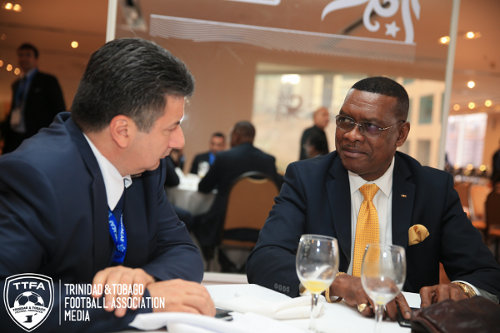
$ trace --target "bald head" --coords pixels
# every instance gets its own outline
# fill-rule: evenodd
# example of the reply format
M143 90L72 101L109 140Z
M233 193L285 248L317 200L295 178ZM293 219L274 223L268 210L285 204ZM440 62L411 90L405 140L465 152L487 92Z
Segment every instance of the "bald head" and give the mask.
M231 136L231 147L233 147L243 143L253 143L255 136L255 128L250 122L246 121L241 121L236 123L232 131Z
M313 117L314 124L318 127L322 129L326 128L330 120L329 115L328 109L325 107L321 107L315 111Z

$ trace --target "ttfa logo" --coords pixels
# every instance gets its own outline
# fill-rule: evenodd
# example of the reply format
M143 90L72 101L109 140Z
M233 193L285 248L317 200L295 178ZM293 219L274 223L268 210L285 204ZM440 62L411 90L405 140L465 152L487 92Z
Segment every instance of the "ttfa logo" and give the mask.
M27 332L31 332L41 325L51 312L53 306L54 296L54 288L52 278L41 274L24 273L24 274L13 275L7 278L5 282L3 294L5 307L10 317L16 324Z

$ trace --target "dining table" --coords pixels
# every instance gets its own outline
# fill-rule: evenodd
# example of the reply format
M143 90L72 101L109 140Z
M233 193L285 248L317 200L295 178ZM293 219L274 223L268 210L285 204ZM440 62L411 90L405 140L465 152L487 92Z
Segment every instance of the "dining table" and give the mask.
M258 285L241 283L242 284L223 284L205 285L216 307L229 310L229 315L222 319L186 313L154 313L138 315L130 325L135 328L152 332L160 332L183 333L193 332L200 333L272 333L280 332L293 333L308 332L311 297L307 295L293 298L270 289ZM341 302L328 304L322 296L320 300L321 314L316 320L316 326L319 332L329 333L344 332L373 332L376 319L363 317L356 309ZM400 326L397 322L386 320L381 323L381 332L394 333L410 333L410 328ZM410 306L416 308L420 307L420 295L413 293L403 292Z
M209 193L203 193L198 191L198 185L202 178L197 175L189 173L185 174L178 168L176 168L176 172L179 178L179 185L174 187L166 187L167 197L172 204L185 210L193 215L199 215L207 212L210 208L215 198L216 190Z

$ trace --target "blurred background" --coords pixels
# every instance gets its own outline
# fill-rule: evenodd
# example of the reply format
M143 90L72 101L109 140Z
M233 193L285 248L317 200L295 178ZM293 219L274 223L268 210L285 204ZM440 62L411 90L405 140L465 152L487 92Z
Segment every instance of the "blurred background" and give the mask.
M351 1L314 0L147 0L77 1L51 0L43 1L13 0L1 2L0 17L0 120L7 116L12 96L11 85L19 74L16 49L23 42L33 43L40 51L39 68L58 77L69 109L89 56L105 42L109 3L116 8L117 15L113 31L116 37L136 36L152 40L166 48L186 63L196 78L196 89L186 108L186 116L182 125L186 138L184 153L188 166L196 153L206 150L211 132L220 131L228 134L236 120L251 120L257 128L256 146L276 156L278 168L283 173L288 163L298 159L300 135L305 128L312 125L312 111L323 105L329 109L331 120L327 128L330 150L334 149L334 119L350 86L360 78L373 75L391 76L405 86L409 92L411 132L408 140L401 150L417 158L422 164L438 167L445 151L450 171L467 176L488 174L493 153L499 148L500 136L500 28L497 21L500 5L499 0L461 0L460 4L450 103L444 104L446 68L453 0L360 1L355 6ZM443 152L439 150L442 133L447 133Z

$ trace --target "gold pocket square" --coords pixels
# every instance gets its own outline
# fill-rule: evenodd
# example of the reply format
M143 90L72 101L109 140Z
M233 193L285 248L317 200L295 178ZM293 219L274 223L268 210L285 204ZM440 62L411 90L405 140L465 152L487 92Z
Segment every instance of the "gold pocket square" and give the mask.
M420 224L416 224L416 225L411 226L408 231L409 241L409 246L421 243L423 241L429 236L429 232L425 226Z

